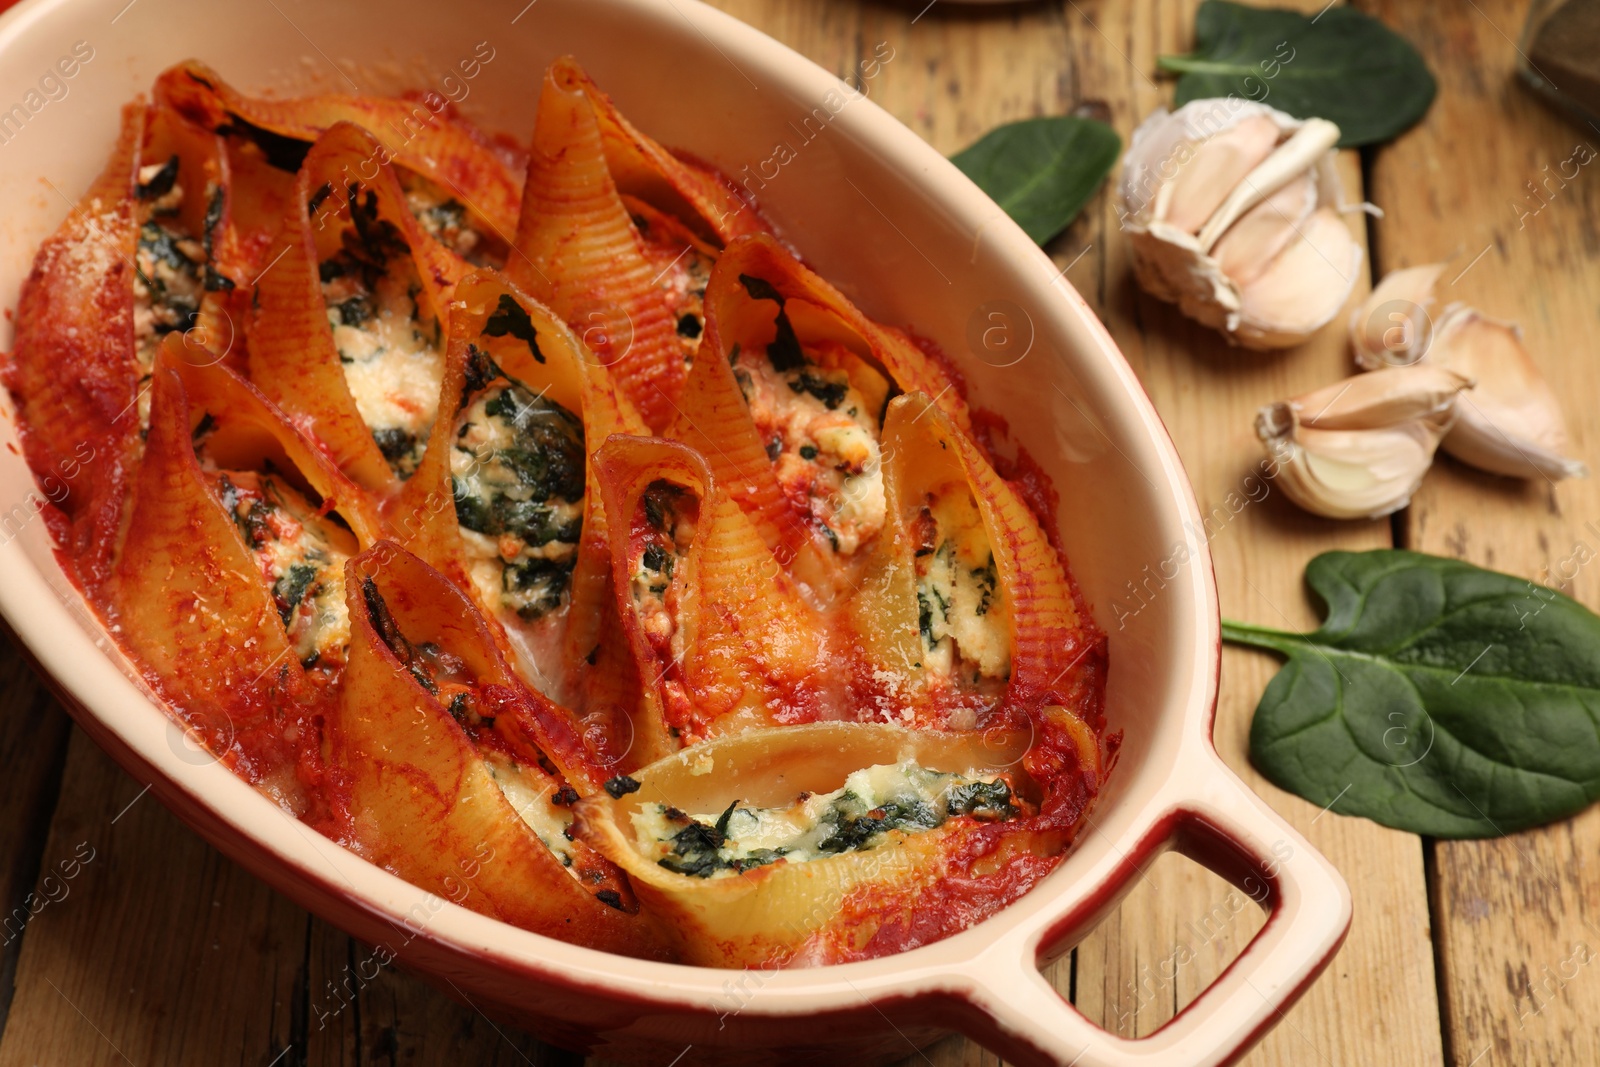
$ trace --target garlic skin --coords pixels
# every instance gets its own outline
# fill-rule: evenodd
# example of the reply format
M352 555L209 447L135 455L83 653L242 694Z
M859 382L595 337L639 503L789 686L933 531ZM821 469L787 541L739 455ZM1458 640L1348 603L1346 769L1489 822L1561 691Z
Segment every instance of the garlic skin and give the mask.
M1134 133L1124 161L1120 216L1132 244L1135 275L1141 287L1160 299L1177 304L1185 315L1221 331L1230 342L1259 351L1301 344L1336 315L1346 302L1359 274L1362 252L1342 220L1342 190L1335 168L1338 127L1322 119L1299 120L1259 103L1228 98L1193 101L1172 113L1158 109Z
M1436 283L1446 265L1439 263L1397 270L1387 275L1350 319L1349 332L1357 364L1369 369L1411 364L1443 366L1476 380L1475 388L1460 398L1457 423L1443 441L1444 450L1461 461L1489 472L1520 478L1544 477L1552 481L1587 475L1586 465L1567 456L1568 437L1560 403L1522 343L1520 330L1515 324L1490 318L1475 309L1459 303L1448 305L1436 323L1430 317Z
M1443 367L1420 365L1390 368L1356 376L1297 398L1262 407L1256 419L1256 430L1272 462L1268 474L1297 505L1315 514L1334 519L1378 518L1404 507L1420 484L1441 441L1457 417L1459 395L1473 384L1469 378Z

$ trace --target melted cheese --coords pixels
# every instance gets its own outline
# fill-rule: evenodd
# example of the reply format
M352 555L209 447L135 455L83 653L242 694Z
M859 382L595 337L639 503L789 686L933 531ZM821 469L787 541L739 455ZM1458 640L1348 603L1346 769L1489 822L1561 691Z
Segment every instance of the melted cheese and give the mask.
M658 803L643 804L631 817L638 849L672 871L703 877L724 877L780 860L792 863L807 862L851 851L869 851L900 839L893 834L919 833L942 825L954 815L970 814L980 818L1003 819L1015 814L1007 787L993 774L940 772L907 761L872 766L850 774L840 788L825 794L802 794L785 807L740 807L736 803L722 813L687 814Z
M374 276L345 254L329 261L339 272L321 283L333 339L357 410L397 474L407 478L420 462L436 410L443 371L443 351L440 323L423 308L421 287L413 261L406 254L391 257L385 273Z
M796 368L780 371L764 356L740 354L734 372L786 497L811 515L814 523L836 553L849 557L878 533L886 516L877 415L843 370L830 370L810 361Z
M553 803L553 794L547 783L530 774L508 757L497 753L486 753L483 758L485 767L512 807L527 826L567 868L573 865L573 843L566 833L572 822L570 810Z
M350 640L350 626L345 598L344 565L354 550L348 534L329 523L299 492L276 477L251 471L208 472L216 494L235 522L247 548L253 553L298 659L305 665L343 663Z
M1008 603L998 579L992 550L975 501L963 484L949 483L932 494L918 522L920 540L916 560L918 608L925 667L937 674L972 674L971 681L1007 678L1010 671L1011 648Z

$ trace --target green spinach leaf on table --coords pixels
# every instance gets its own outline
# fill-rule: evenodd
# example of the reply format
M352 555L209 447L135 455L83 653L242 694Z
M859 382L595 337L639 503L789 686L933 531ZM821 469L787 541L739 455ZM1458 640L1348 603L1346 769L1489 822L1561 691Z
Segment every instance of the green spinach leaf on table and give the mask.
M1289 660L1267 686L1255 713L1250 736L1251 759L1272 782L1317 804L1399 829L1448 838L1493 837L1573 815L1600 796L1600 618L1572 599L1532 582L1457 561L1401 550L1324 553L1307 565L1307 583L1326 602L1327 616L1319 630L1298 635L1224 621L1224 639L1275 651Z
M1107 123L1075 115L1023 120L998 127L955 156L951 161L1002 207L1036 243L1043 245L1066 228L1101 184L1119 155L1122 141Z
M1175 103L1230 96L1259 101L1300 118L1320 117L1335 122L1342 132L1341 147L1352 147L1390 140L1424 116L1436 93L1436 82L1414 47L1376 19L1346 6L1332 6L1313 17L1289 10L1251 7L1222 0L1205 0L1196 16L1196 52L1186 56L1164 56L1157 63L1164 70L1180 73Z

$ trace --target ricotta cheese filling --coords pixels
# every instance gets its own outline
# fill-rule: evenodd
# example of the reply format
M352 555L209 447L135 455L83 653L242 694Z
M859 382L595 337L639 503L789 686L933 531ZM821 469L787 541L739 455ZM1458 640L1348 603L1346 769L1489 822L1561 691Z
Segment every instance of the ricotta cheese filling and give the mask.
M252 471L208 471L213 490L256 559L291 644L304 667L343 663L351 636L344 586L344 565L352 553L349 535L321 516L305 497L275 474Z
M886 514L879 441L881 412L868 403L843 367L856 358L842 345L831 343L801 348L781 316L779 335L763 355L746 350L733 353L734 374L784 493L797 508L809 514L813 524L836 555L852 556L881 530Z
M672 872L698 877L727 877L780 860L804 862L855 851L868 851L896 840L887 836L893 831L910 834L937 828L953 817L968 816L984 821L1001 821L1019 814L1003 777L935 771L910 761L872 766L849 774L841 788L825 794L802 793L784 807L747 807L734 800L722 813L690 814L660 803L645 803L631 817L637 845L643 855Z
M420 463L436 409L443 372L443 347L440 323L422 304L422 287L414 263L402 244L399 249L341 251L321 264L320 271L326 314L346 381L360 415L392 469L401 478L409 477Z
M205 269L208 258L204 243L190 235L176 215L185 197L183 187L177 182L178 162L176 155L165 164L151 164L140 168L138 194L148 213L139 231L135 255L136 269L133 286L135 354L140 370L138 405L141 429L148 426L150 380L156 351L168 333L187 330L194 324L204 291Z
M495 369L494 382L471 398L459 416L451 457L452 489L469 571L483 600L528 621L536 620L564 605L582 531L586 465L582 420L563 407Z
M641 496L636 526L630 593L644 633L658 651L673 659L683 652L676 623L680 593L687 582L688 554L693 542L698 514L698 499L681 487L661 479L650 484Z
M476 266L502 266L504 257L493 255L493 241L488 239L476 228L464 204L437 184L413 172L401 170L399 174L409 208L424 232L462 258Z
M933 673L975 683L1009 678L1011 662L1010 611L1003 587L999 584L993 552L975 500L964 483L948 483L929 494L910 526L915 550L916 590L924 667Z
M550 851L569 869L573 866L573 841L568 835L572 822L571 809L555 804L555 794L548 788L548 783L529 773L508 756L501 753L489 752L484 754L485 767L519 817Z

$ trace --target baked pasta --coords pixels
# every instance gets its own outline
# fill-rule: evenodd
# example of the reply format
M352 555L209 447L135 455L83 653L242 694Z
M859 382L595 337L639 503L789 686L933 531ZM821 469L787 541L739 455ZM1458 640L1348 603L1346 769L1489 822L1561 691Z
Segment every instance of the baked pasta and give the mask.
M529 930L616 953L720 967L812 965L882 957L964 930L1023 894L1060 862L1100 791L1118 744L1104 729L1105 646L1053 534L1054 491L932 344L870 319L775 236L752 199L702 162L666 150L632 125L571 58L545 72L530 140L485 136L437 97L253 99L196 61L173 67L125 111L109 164L59 231L42 245L20 295L4 378L59 558L154 697L218 759L298 819L431 893Z

